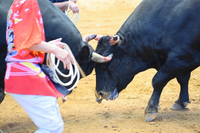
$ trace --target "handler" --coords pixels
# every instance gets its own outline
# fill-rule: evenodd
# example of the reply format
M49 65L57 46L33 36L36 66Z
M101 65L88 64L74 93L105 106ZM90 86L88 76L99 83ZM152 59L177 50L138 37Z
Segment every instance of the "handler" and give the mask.
M26 112L39 129L34 133L62 133L64 128L64 124L60 113L59 108L57 101L57 97L63 97L64 95L57 91L50 79L44 74L39 65L43 63L45 52L55 54L55 56L63 62L65 68L69 69L70 63L74 63L71 56L69 52L63 50L64 44L60 42L61 39L54 40L50 42L45 42L45 35L43 25L43 21L40 10L38 4L37 0L15 0L9 10L7 20L6 38L8 46L8 52L6 57L7 65L6 73L5 78L5 90L9 95L15 99Z

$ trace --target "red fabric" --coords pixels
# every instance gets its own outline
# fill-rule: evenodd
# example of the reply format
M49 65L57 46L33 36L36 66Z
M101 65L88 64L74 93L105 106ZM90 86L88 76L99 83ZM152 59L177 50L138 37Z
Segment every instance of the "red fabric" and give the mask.
M23 67L25 66L29 66L29 68L35 68L34 72L39 73L35 75L26 75L26 71L21 70L17 69L19 68L11 67L11 74L10 74L8 79L5 80L5 91L7 92L20 94L37 95L42 95L60 97L65 96L56 90L56 89L53 84L47 76L42 72L41 71L40 67L36 64L30 63L23 64L19 63L14 63L16 64ZM7 68L9 64L13 65L11 64L13 63L8 63L7 66ZM20 72L24 74L25 75L20 75ZM35 66L37 67L32 67ZM38 70L35 69L37 68ZM29 72L31 71L30 69Z
M11 15L15 18L13 19L11 18L12 22L13 20L13 25L11 28L15 29L14 32L15 37L14 42L16 48L18 53L23 56L27 54L29 51L20 53L20 51L31 47L32 46L36 44L41 43L42 40L45 41L44 30L43 26L43 22L38 4L36 0L16 0L11 8L11 9L14 14ZM16 17L15 15L16 13Z
M8 13L7 24L6 37L8 45L8 52L6 60L13 63L7 63L7 67L5 79L5 91L7 92L21 94L38 95L42 95L59 97L64 96L58 92L52 83L48 78L41 70L38 64L43 62L44 58L44 53L42 52L30 51L26 49L36 44L40 43L45 40L44 28L43 27L43 22L40 10L38 4L36 0L15 0L10 9Z

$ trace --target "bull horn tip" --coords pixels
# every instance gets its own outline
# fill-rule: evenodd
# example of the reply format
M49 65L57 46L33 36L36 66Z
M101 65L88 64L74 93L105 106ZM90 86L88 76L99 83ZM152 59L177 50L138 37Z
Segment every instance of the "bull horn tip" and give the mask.
M96 34L92 34L91 39L97 38L96 37L97 35Z

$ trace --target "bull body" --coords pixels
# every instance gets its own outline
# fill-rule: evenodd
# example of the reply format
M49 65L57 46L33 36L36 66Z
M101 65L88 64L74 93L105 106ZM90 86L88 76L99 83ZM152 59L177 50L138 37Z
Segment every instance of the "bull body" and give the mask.
M62 42L68 44L77 61L87 76L90 72L91 74L92 70L91 68L89 72L87 69L88 65L88 63L90 60L90 55L93 50L88 44L83 41L80 33L73 23L71 21L64 13L48 0L38 0L39 6L42 14L44 25L46 41L48 41L59 38L62 38ZM7 52L6 37L6 25L7 13L13 1L14 0L0 0L0 29L0 82L0 104L3 100L5 95L4 92L4 78L6 67L5 57ZM68 70L63 68L61 63L59 67L63 73L68 72ZM62 81L66 81L69 79L61 79Z
M143 0L137 8L132 13L117 32L116 35L119 35L120 39L116 45L112 46L109 43L112 36L105 36L100 39L96 51L103 55L107 55L113 52L113 57L110 63L102 64L97 64L95 68L96 70L96 96L99 100L104 99L110 100L117 98L120 91L122 91L133 79L135 75L150 68L154 68L158 71L153 78L152 83L154 90L152 95L145 110L147 122L155 118L152 114L158 113L159 100L162 91L164 87L171 79L176 78L180 86L180 94L178 100L172 105L172 109L184 109L190 101L189 102L188 85L191 72L200 65L200 7L200 0L147 0Z

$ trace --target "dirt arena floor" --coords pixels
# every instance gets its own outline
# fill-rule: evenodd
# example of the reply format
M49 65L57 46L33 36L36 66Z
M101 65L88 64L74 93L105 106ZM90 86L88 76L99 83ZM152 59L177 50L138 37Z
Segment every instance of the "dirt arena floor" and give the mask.
M158 119L152 122L144 122L144 111L146 107L153 90L151 83L152 78L156 72L154 69L150 69L135 76L134 80L128 85L126 89L122 91L117 99L113 101L104 101L99 105L95 100L94 92L95 88L95 72L85 78L80 80L76 89L74 89L73 93L66 97L69 99L63 103L61 98L57 100L60 106L60 111L62 115L65 125L64 133L200 133L200 88L200 68L196 68L192 73L189 85L189 89L191 104L188 105L189 111L172 111L170 107L178 97L180 88L175 79L169 82L163 91L160 101L160 105L161 107ZM79 0L80 16L77 26L82 35L89 33L94 33L106 35L114 35L126 19L140 2L142 0L135 0L131 2L128 2L124 0L115 0L107 2L104 0L97 0L93 1L87 0ZM0 128L6 133L31 133L38 129L31 120L16 102L11 97L7 95L4 101L0 106ZM91 40L90 44L95 48L96 46L96 42Z

